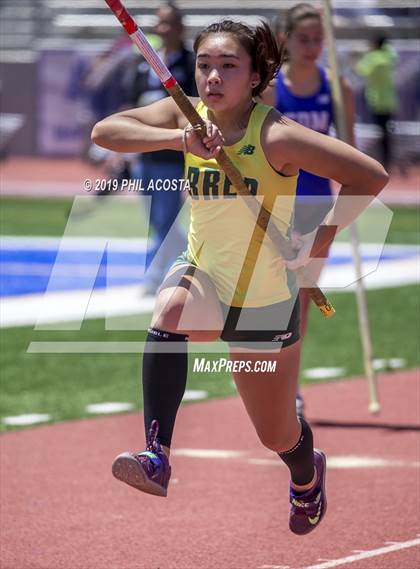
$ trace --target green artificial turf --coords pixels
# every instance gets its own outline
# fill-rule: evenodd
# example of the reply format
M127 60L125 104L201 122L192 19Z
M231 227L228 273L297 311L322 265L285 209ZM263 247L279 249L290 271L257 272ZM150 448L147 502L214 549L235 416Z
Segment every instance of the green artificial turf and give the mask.
M72 199L45 199L1 198L0 203L0 228L2 235L61 236L93 237L102 236L122 238L135 238L144 237L148 235L147 220L147 200L136 199L131 196L100 196L82 195ZM182 218L186 224L188 215L188 205L186 205Z
M72 200L64 199L43 199L9 198L0 199L0 230L2 235L25 235L60 236L63 234L67 221L67 217L72 205Z

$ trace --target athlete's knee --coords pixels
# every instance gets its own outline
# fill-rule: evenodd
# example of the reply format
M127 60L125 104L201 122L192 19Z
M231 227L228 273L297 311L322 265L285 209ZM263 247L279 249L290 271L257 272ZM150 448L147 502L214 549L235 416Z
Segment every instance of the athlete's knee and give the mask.
M187 334L191 342L204 342L213 341L219 338L221 330L217 319L208 318L204 312L204 308L200 309L199 303L190 302L186 303L185 295L181 293L174 296L166 302L158 302L154 314L152 321L152 326L156 328L170 332L181 334Z
M267 448L277 453L283 452L293 447L296 443L299 437L299 434L301 429L297 419L289 425L285 424L276 426L276 429L260 429L256 431L262 444Z

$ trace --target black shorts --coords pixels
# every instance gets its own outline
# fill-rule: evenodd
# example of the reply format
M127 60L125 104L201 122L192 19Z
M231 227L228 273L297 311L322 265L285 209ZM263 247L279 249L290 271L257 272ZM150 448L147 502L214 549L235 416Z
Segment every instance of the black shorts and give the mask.
M225 341L232 347L240 347L265 350L290 346L299 340L300 318L299 296L295 276L291 271L287 271L287 284L292 296L289 300L265 306L253 308L242 308L229 306L220 301L224 325L220 338ZM196 266L185 251L177 258L172 267L189 264L192 268Z
M220 302L225 324L220 337L232 347L254 348L260 350L275 349L280 346L285 347L292 345L300 339L300 323L299 295L289 300L263 307L251 308L230 307Z

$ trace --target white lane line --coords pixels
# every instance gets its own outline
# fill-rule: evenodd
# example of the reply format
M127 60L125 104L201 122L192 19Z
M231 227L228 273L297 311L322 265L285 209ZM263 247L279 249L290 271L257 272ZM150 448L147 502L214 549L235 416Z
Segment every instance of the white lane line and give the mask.
M304 370L303 373L304 377L313 380L323 380L329 378L333 378L343 376L346 374L346 368L338 367L319 367L317 368L309 368Z
M134 404L127 402L101 402L103 403L90 404L85 407L86 411L93 414L106 414L117 413L125 411L129 411L134 409Z
M284 467L284 465L279 459L273 458L247 458L250 453L246 451L223 449L180 448L171 450L171 454L190 458L205 459L241 459L251 465L266 466ZM328 456L327 460L328 468L333 469L381 468L391 467L420 468L420 461L408 461L396 460L372 457L349 456Z
M328 456L328 469L351 469L374 468L401 467L420 468L420 461L410 461L393 460L370 457L344 456ZM284 464L275 459L257 458L249 458L247 462L254 465L261 466L282 466Z
M238 451L215 449L196 449L180 448L171 450L171 455L182 456L191 458L214 459L227 459L244 457L247 453L244 451Z
M348 455L350 456L332 456L328 461L329 468L338 469L365 468L397 467L420 467L420 462L416 461L411 461L393 460L374 457L366 457L354 456Z
M208 392L204 390L186 390L183 397L182 401L193 401L205 399L208 397Z
M373 360L373 365L374 369L378 371L386 369L395 369L404 368L406 365L406 360L402 358L393 358L385 359L379 358Z
M257 568L258 569L291 569L290 566L278 565L264 565Z
M47 422L52 418L49 414L21 414L23 415L11 416L7 416L2 418L2 422L7 425L14 426L23 426Z
M361 560L370 558L417 546L420 546L420 537L406 542L397 542L392 545L387 546L372 550L362 552L357 554L334 560L329 560L325 562L318 564L305 567L304 569L329 569L356 562Z

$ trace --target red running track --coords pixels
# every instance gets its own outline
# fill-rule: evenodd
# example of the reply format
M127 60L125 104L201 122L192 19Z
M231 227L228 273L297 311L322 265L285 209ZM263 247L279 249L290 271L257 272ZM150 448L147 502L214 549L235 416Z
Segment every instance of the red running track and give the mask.
M261 447L237 397L184 406L179 417L175 437L176 449L213 449L242 451L236 458L200 458L177 455L172 458L173 478L167 499L144 495L112 478L110 467L113 457L122 450L139 448L143 440L141 418L135 414L66 423L6 434L1 437L1 569L231 569L337 567L360 569L416 569L420 567L419 464L420 373L404 371L379 377L383 412L379 417L370 417L366 409L366 386L363 380L343 381L307 387L304 391L318 446L326 451L330 461L327 479L329 510L323 524L310 536L298 537L288 532L288 478L286 469L274 455ZM383 466L370 467L338 468L337 457L350 456L383 459ZM363 560L355 551L367 551ZM253 463L252 459L264 459L262 463Z

